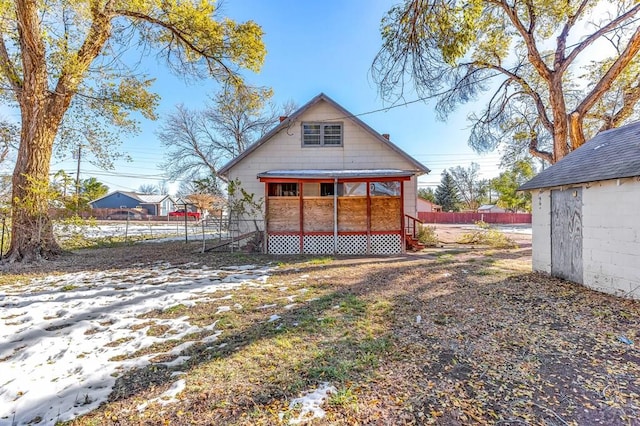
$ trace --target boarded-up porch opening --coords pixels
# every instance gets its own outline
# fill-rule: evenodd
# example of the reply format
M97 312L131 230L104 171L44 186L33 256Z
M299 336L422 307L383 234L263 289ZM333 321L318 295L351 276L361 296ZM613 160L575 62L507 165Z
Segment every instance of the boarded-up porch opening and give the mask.
M333 173L329 171L287 171L287 173L266 172L259 175L260 180L265 183L266 211L267 251L272 254L397 254L404 252L404 197L403 182L410 179L410 173L399 171L337 171Z

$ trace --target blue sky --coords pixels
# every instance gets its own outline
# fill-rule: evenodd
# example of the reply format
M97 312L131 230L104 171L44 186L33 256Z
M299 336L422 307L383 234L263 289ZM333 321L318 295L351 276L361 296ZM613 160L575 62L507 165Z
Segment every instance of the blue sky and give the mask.
M492 177L498 174L499 153L480 155L472 151L467 144L469 122L465 121L467 114L475 108L482 108L480 104L465 104L445 122L435 120L434 103L419 102L385 111L368 113L389 106L380 97L370 75L370 66L380 47L379 22L394 2L386 0L308 0L226 0L223 6L223 14L237 21L253 20L263 27L267 55L261 73L244 73L249 83L274 88L274 101L279 105L291 99L300 107L322 91L380 133L389 133L393 142L432 170L430 174L419 179L420 186L438 186L442 169L460 165L466 168L472 161L479 164L483 177ZM202 108L217 86L214 81L204 81L187 84L156 63L153 56L144 61L148 73L157 79L153 89L163 97L158 111L159 121L142 121L142 134L126 141L122 148L134 159L130 163L118 162L114 171L100 170L88 163L81 164L81 178L95 177L109 186L110 190L136 190L141 184L156 184L163 179L163 171L158 167L163 159L163 150L155 135L164 117L180 102L193 108ZM51 172L63 169L75 175L76 163L71 159L64 161L53 159ZM405 101L413 101L417 96L409 94Z

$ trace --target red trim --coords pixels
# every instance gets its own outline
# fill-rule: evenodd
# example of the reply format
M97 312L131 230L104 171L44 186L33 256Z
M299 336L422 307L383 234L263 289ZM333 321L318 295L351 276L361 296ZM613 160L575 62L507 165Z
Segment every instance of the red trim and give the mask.
M404 183L403 181L400 185L400 230L403 234L406 232L404 228ZM400 249L404 254L405 250L405 246L404 239L402 243L402 248Z
M284 231L280 231L278 232L268 232L268 235L281 236L300 236L300 232ZM397 230L395 231L371 231L369 235L402 235L402 230ZM367 235L367 231L354 231L350 232L340 231L337 236L352 235ZM303 234L305 236L333 236L333 232L311 232Z
M304 242L303 244L304 238L304 213L303 192L304 188L303 187L303 181L298 181L299 193L299 217L300 215L299 222L299 241L300 253L304 253Z
M265 198L265 230L267 234L268 236L269 234L269 198L268 193L269 187L268 189L269 184L265 182L265 192L264 190ZM266 239L265 243L266 253L269 253L269 249L268 238L264 238Z
M318 182L323 183L332 183L335 181L333 179L321 178L311 178L307 179L301 178L268 178L263 177L259 178L261 182L276 183L295 183L303 181L310 183ZM361 178L356 177L348 178L338 178L338 183L347 182L374 182L397 181L407 181L411 179L411 177L399 176L399 177Z

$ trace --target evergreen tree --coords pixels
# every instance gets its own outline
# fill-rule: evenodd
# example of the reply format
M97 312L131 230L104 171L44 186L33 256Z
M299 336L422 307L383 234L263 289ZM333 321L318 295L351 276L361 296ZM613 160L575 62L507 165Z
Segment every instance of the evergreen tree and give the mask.
M435 189L435 196L437 204L441 205L444 212L453 211L459 211L459 207L460 199L457 187L451 175L446 170L442 172L441 184Z

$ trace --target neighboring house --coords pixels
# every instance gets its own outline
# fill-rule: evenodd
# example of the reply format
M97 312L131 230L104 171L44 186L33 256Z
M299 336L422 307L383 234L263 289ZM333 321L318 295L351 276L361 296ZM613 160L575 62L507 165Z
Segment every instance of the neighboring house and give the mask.
M505 213L506 211L505 209L501 208L496 205L492 204L486 204L488 205L483 205L478 208L477 211L479 213Z
M429 200L425 199L421 197L417 197L417 212L419 213L426 212L424 213L431 212L441 212L443 207Z
M640 140L640 121L623 127L602 132L554 165L545 170L518 189L532 191L533 235L533 269L582 284L594 289L627 297L640 298Z
M146 209L149 215L158 216L166 216L173 208L174 202L169 195L157 195L139 194L134 192L116 191L90 202L91 208L109 208L113 209L124 208L139 208Z
M220 169L219 173L229 181L240 181L242 188L257 200L263 199L264 210L241 223L246 231L261 219L266 218L266 249L271 254L294 254L298 253L321 254L394 254L403 252L405 245L405 213L416 217L417 176L428 173L428 169L389 141L388 135L381 135L324 94L320 94L290 116L282 119L281 123L237 157Z

